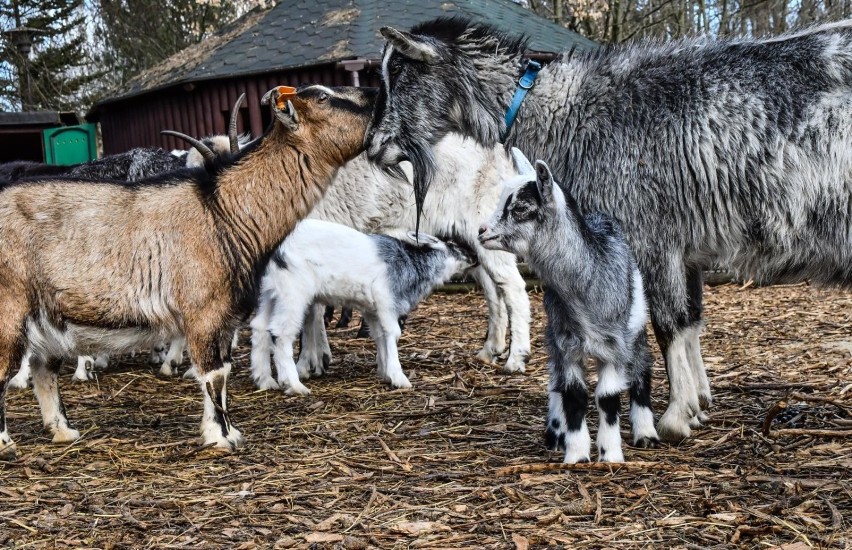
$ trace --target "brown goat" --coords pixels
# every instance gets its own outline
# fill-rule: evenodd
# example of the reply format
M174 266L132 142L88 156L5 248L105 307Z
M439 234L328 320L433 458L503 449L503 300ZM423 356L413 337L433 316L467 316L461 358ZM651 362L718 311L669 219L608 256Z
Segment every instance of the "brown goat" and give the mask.
M33 385L46 427L53 433L53 442L69 442L80 434L69 426L56 384L61 358L92 347L120 351L184 335L196 364L204 402L201 428L203 443L232 450L242 444L242 434L229 422L226 386L230 370L229 341L236 323L247 315L255 304L258 281L272 252L321 197L339 167L363 150L363 135L371 115L375 91L360 89L311 86L297 90L280 86L263 97L272 98L275 123L264 136L239 153L201 169L173 172L134 187L112 183L51 180L29 182L0 191L0 394L0 457L14 457L15 446L8 434L5 416L5 388L11 368L19 362L28 340L32 347Z

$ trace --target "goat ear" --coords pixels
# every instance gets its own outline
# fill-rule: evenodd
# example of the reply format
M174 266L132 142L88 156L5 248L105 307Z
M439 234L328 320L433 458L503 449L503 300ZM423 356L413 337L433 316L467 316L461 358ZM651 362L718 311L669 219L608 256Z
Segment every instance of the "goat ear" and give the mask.
M536 172L529 160L517 147L511 147L511 154L517 171L519 175L528 175L533 176Z
M298 129L299 123L299 118L295 108L290 100L286 100L285 108L280 108L276 105L274 105L272 110L276 117L282 124L287 129L290 131L294 131Z
M434 63L438 61L439 57L437 52L434 47L408 33L397 30L391 27L381 27L380 32L385 39L403 55L415 60L427 63Z
M411 243L417 246L428 246L433 248L442 244L440 240L433 236L422 232L416 234L413 230L406 233L407 240Z
M549 204L553 202L553 193L554 189L553 178L551 171L545 161L537 160L535 165L536 181L537 188L542 199L545 204Z

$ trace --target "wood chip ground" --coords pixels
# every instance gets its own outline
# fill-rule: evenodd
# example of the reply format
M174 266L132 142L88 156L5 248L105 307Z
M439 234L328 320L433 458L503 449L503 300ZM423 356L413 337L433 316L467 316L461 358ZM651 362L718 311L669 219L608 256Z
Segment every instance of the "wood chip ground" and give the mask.
M505 375L473 358L485 329L485 305L479 293L435 294L412 315L400 343L401 361L415 388L410 391L391 391L375 379L373 342L353 339L355 328L330 331L335 358L329 376L307 382L313 393L306 398L254 390L247 373L248 347L240 346L230 387L232 416L247 438L247 447L229 456L196 446L201 394L192 380L158 378L141 356L120 358L92 384L71 384L69 369L60 382L70 419L84 436L71 446L53 446L44 432L31 390L8 396L8 425L18 445L18 460L0 465L0 547L186 548L785 548L852 548L852 293L803 285L749 288L731 284L706 288L707 326L702 343L715 398L710 423L683 443L651 451L625 447L626 464L562 467L560 454L547 452L541 443L547 400L541 295L533 290L533 355L526 375ZM657 416L665 409L668 387L656 347L654 405Z

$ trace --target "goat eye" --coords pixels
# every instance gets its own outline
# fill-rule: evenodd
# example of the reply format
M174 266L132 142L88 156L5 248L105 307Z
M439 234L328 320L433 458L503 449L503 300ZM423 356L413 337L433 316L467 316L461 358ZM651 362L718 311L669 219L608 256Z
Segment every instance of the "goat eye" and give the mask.
M516 219L523 220L529 218L531 215L531 209L524 205L517 205L511 209L512 216Z
M318 102L322 103L325 102L329 99L329 95L327 93L323 92L321 92L318 97Z
M401 72L402 68L403 67L399 64L392 64L389 68L389 72L392 76L396 76Z

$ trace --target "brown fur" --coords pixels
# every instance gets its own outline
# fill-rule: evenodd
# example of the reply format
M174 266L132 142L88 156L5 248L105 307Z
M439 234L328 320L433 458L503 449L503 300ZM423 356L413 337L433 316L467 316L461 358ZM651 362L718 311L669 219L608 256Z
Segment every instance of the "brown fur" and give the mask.
M168 176L161 185L128 187L104 183L54 180L15 186L0 193L0 373L3 382L22 357L25 320L44 315L59 329L70 323L107 329L136 327L164 335L185 334L205 388L204 374L222 368L227 348L219 347L253 298L258 277L273 250L320 199L338 167L361 152L364 132L371 113L372 93L350 88L334 88L334 96L346 102L349 108L334 107L330 101L321 101L309 87L292 100L300 119L295 131L278 122L257 146L211 176L216 181L201 183L181 172ZM226 374L213 401L217 407L225 401ZM224 411L223 437L228 436L228 414ZM0 420L5 405L0 383Z

